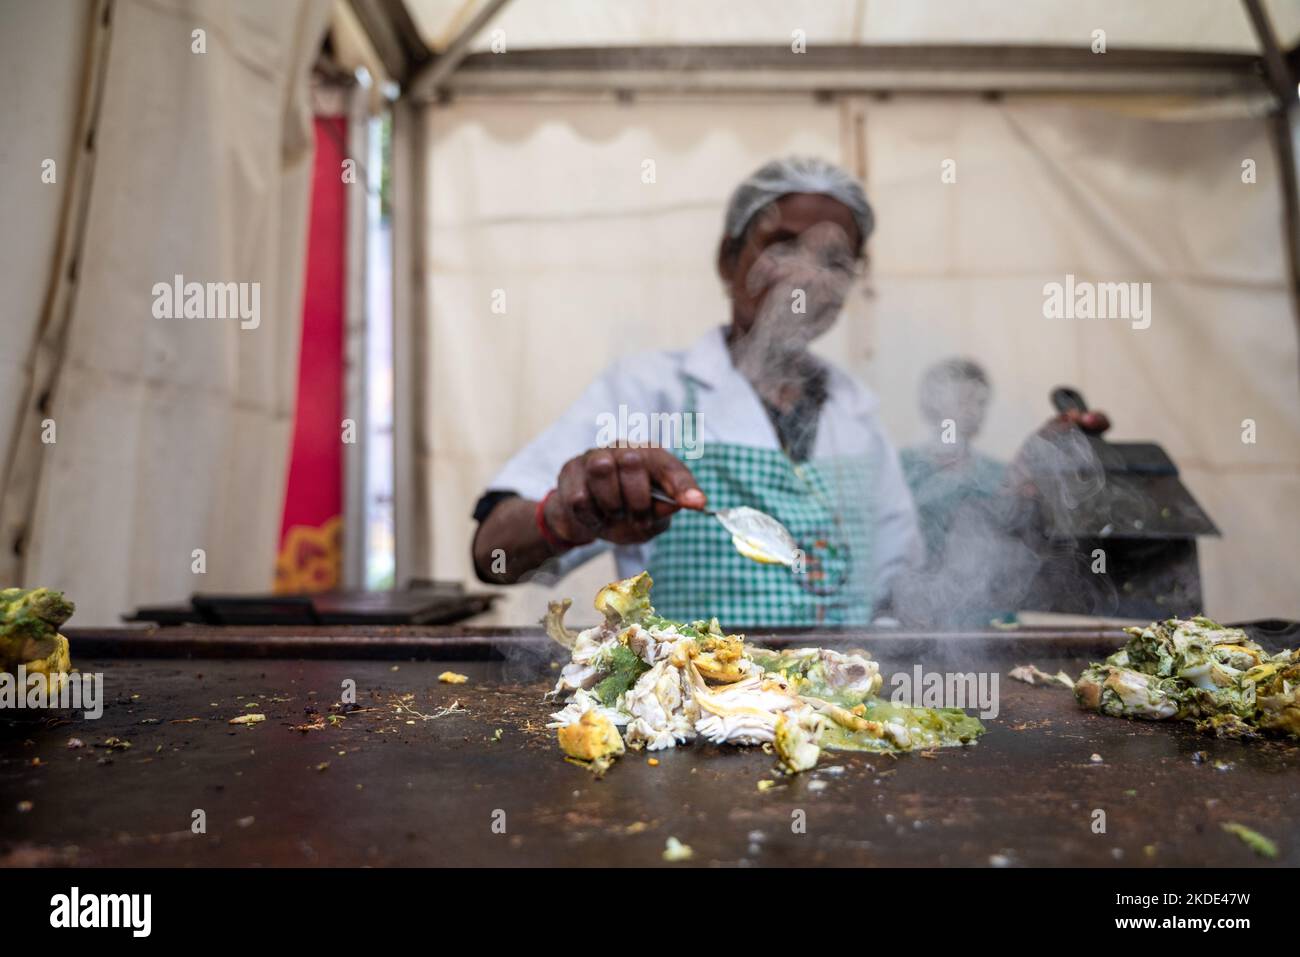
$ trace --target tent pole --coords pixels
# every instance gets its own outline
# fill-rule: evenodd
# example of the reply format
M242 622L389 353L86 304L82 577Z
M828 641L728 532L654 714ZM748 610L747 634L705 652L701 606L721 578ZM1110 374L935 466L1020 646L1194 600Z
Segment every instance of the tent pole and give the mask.
M1288 67L1286 58L1280 48L1267 13L1260 0L1243 0L1244 7L1251 22L1261 49L1265 71L1271 88L1284 107L1297 102L1297 84Z
M369 84L354 83L344 92L347 121L347 156L354 160L360 179L346 192L345 239L344 416L353 422L354 441L344 444L343 553L342 580L345 588L363 588L365 584L367 533L366 465L370 443L370 429L368 403L368 322L367 245L370 222L367 213L369 204L370 155L368 102Z
M422 445L417 434L425 425L424 385L419 371L425 367L428 330L424 269L424 204L425 148L423 98L431 96L466 56L474 39L509 0L488 0L442 55L416 68L412 76L403 78L401 95L393 106L393 318L394 394L393 398L394 474L395 587L404 588L412 578L426 576L432 559L430 539L432 516L428 503L428 480L419 457Z
M1283 197L1285 233L1293 314L1300 337L1300 186L1297 181L1297 171L1292 117L1296 108L1279 107L1270 117L1270 122L1275 151L1280 168L1280 183Z
M443 53L421 68L414 74L409 85L408 95L416 100L429 99L436 95L439 89L466 57L475 38L510 0L488 0L481 9L455 38Z
M1280 182L1283 196L1284 216L1293 315L1300 333L1300 187L1297 182L1297 171L1293 128L1298 98L1297 81L1290 71L1287 58L1280 49L1270 19L1260 0L1242 0L1258 39L1269 84L1278 102L1270 118L1275 151L1280 168Z
M654 93L719 95L734 94L969 93L1003 92L1036 94L1246 96L1268 93L1259 54L1149 49L1113 49L1100 57L1085 47L1043 47L881 44L877 45L823 44L796 56L786 47L765 45L645 45L641 46L520 49L503 56L488 52L465 54L451 75L438 77L441 87L454 94L505 95ZM427 72L405 89L408 96L426 101L439 91L429 88L431 75Z
M402 0L348 0L353 12L384 66L389 78L403 86L413 73L431 58L432 54L425 45Z
M419 371L425 366L426 316L424 266L424 116L419 106L403 96L392 105L392 168L393 360L394 392L393 396L395 587L404 589L411 578L427 574L430 514L427 508L427 482L423 481L418 434L424 427L423 389Z

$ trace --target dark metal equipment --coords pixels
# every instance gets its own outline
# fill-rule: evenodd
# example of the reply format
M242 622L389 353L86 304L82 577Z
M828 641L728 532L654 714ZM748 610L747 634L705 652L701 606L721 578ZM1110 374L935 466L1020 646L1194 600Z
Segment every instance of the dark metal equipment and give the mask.
M1147 619L1199 614L1203 609L1196 538L1220 532L1180 479L1176 465L1160 445L1148 442L1116 442L1072 430L1029 457L1033 482L1038 492L1042 564L1025 605L1027 609L1078 614L1098 614ZM1059 412L1088 410L1079 391L1063 386L1052 393L1052 403Z
M484 592L467 592L460 583L414 579L405 590L336 590L315 594L269 595L232 595L194 594L188 603L142 606L125 619L132 622L150 622L166 626L197 624L223 626L439 625L462 621L489 609L497 595Z

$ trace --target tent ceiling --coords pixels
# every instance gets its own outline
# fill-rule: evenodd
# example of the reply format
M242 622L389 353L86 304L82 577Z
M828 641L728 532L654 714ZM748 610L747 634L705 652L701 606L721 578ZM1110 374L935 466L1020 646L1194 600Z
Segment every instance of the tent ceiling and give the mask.
M803 30L809 44L1028 45L1087 47L1096 28L1105 30L1109 47L1260 53L1259 46L1242 5L1232 0L964 0L704 0L511 0L473 44L472 53L488 50L491 29L503 29L509 49L666 45L789 45L793 29ZM445 49L488 0L405 0L406 6L425 43L437 53ZM1288 50L1300 39L1300 0L1264 0L1280 44Z

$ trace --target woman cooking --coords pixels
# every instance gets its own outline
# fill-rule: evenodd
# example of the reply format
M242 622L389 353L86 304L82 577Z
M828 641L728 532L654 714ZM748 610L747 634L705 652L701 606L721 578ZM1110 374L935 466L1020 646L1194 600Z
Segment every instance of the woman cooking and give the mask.
M653 353L615 362L553 425L506 464L476 507L475 566L482 581L514 583L553 559L560 575L612 545L621 578L647 569L655 582L655 602L662 614L686 620L713 614L732 624L866 623L903 565L919 557L917 520L895 451L880 429L874 396L843 372L808 352L808 345L831 326L839 314L873 225L872 211L860 186L846 172L821 160L792 158L768 163L734 190L716 263L731 302L730 325L711 330L686 351ZM747 505L771 514L791 531L804 557L794 568L753 562L735 551L729 533L698 509ZM683 413L699 441L690 448L596 446L601 418L619 414L620 407L643 415ZM651 499L652 486L666 491L675 506Z
M649 570L659 613L680 621L715 615L730 625L863 624L886 602L902 570L921 561L923 548L913 503L895 450L881 429L875 397L841 370L808 352L809 344L834 324L861 264L874 217L862 189L848 173L819 159L791 158L769 162L737 187L728 204L716 264L732 306L729 325L711 330L685 351L656 352L618 361L596 380L558 420L506 464L474 509L479 525L472 545L476 572L485 583L515 583L542 568L562 575L606 548L613 547L620 578ZM750 506L775 517L793 534L800 558L793 567L753 562L734 548L731 535L703 510ZM607 420L630 421L632 416L683 416L692 442L670 447L607 434ZM652 489L660 489L673 504L652 498Z

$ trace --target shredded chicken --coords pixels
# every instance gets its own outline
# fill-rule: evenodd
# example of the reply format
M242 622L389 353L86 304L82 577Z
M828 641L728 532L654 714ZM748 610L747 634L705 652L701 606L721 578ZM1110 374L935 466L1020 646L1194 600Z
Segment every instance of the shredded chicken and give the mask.
M567 753L574 758L599 751L600 771L622 751L613 744L652 751L676 747L702 737L713 744L772 745L786 771L797 772L814 767L823 747L869 750L899 750L971 742L984 730L974 719L927 709L908 709L873 700L882 680L878 665L864 652L806 648L777 652L745 644L743 636L724 634L716 619L685 624L670 622L654 614L649 602L650 578L644 574L603 588L594 603L605 619L601 625L575 634L562 625L567 603L552 603L546 619L547 632L571 653L552 695L569 695L563 708L550 715Z
M558 729L578 722L583 715L595 710L616 726L626 725L629 719L626 714L616 709L604 707L594 695L583 689L579 689L569 700L563 709L551 715L552 721L547 724L547 728Z
M627 729L627 743L634 748L643 747L651 751L665 749L691 740L695 737L694 718L698 711L681 669L664 659L641 676L624 700L626 709L631 716Z
M602 627L594 627L581 632L576 638L573 644L571 661L562 668L559 680L552 694L558 695L568 691L590 688L600 677L602 670L598 663L602 653L617 641L615 636Z

